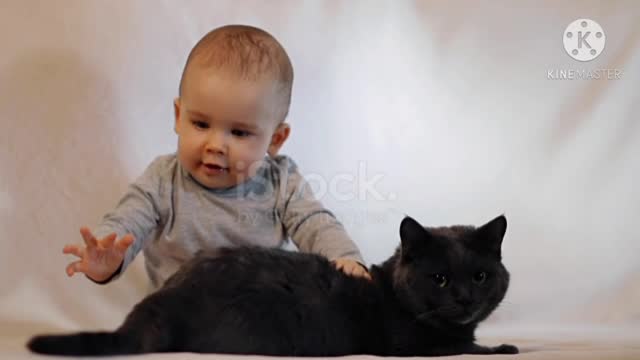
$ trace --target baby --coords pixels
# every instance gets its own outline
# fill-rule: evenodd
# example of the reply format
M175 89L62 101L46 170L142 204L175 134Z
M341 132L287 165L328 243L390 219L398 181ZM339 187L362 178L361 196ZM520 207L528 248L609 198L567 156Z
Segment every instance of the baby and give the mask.
M145 255L145 266L153 288L157 288L185 262L199 250L227 246L254 245L268 247L282 247L289 237L301 251L316 253L331 259L338 269L355 276L369 277L358 249L341 224L314 196L292 160L277 153L290 135L290 127L285 121L290 103L293 78L293 70L289 57L278 41L265 31L249 26L232 25L214 29L199 41L189 54L181 79L178 98L174 99L175 131L178 136L177 153L157 157L129 188L114 210L106 215L93 233L86 227L79 229L86 245L65 245L63 252L81 258L66 267L69 277L79 271L95 282L105 284L118 277L142 249Z

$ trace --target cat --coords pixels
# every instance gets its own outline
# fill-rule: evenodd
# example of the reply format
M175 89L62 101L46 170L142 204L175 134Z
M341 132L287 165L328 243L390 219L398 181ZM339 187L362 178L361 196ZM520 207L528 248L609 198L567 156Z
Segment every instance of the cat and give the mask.
M84 332L68 335L46 335L33 337L26 346L35 353L82 356L95 356L169 352L252 354L283 356L337 356L355 354L367 354L385 356L434 356L464 354L518 354L518 347L505 344L493 348L475 344L474 330L501 302L508 288L509 274L501 262L501 246L507 225L506 217L500 216L480 227L462 226L426 228L410 217L405 217L400 224L400 245L389 259L370 268L371 280L349 276L338 270L324 256L256 247L221 248L211 251L201 251L169 278L163 286L136 305L115 332Z

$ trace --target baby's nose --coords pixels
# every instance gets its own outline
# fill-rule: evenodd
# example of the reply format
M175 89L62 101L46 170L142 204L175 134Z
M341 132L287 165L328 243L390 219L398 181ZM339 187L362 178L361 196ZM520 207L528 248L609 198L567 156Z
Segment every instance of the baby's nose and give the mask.
M223 154L226 153L228 145L227 142L227 136L221 131L214 131L211 135L207 140L206 147L206 151L209 152L219 153Z

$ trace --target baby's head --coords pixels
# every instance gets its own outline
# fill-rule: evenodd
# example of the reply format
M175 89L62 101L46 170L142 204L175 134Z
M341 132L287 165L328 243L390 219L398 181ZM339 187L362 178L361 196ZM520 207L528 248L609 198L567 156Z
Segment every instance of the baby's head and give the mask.
M265 31L249 26L231 25L215 29L202 38L191 51L182 74L179 97L174 100L175 118L175 130L178 135L178 158L182 166L201 184L209 188L228 188L243 182L254 174L266 153L275 156L288 137L290 129L285 120L289 108L293 78L293 70L289 57L278 41Z

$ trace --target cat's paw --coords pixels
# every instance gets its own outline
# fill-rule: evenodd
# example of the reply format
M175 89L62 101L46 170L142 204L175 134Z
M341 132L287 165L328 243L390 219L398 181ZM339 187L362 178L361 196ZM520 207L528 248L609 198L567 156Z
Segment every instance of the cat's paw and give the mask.
M508 344L502 344L502 345L492 348L494 354L518 354L519 350L516 346Z

